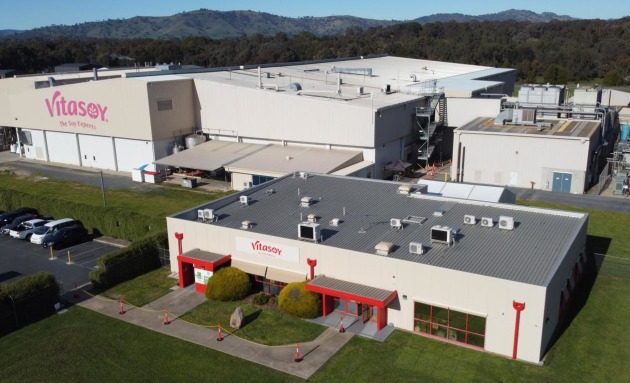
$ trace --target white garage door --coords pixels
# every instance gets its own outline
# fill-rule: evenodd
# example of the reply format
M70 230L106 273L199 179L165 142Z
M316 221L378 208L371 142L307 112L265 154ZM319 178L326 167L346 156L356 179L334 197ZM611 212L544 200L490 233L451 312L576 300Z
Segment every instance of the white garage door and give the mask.
M153 166L152 163L154 161L153 148L153 144L149 141L145 141L125 139L115 138L115 145L119 171L126 171L130 172L134 169L146 164Z
M79 135L79 141L81 157L83 166L86 166L104 169L116 170L116 159L112 137L105 137L85 135Z
M49 131L45 132L49 153L49 159L51 162L55 162L76 165L81 165L79 158L79 150L76 135L72 133L65 133Z

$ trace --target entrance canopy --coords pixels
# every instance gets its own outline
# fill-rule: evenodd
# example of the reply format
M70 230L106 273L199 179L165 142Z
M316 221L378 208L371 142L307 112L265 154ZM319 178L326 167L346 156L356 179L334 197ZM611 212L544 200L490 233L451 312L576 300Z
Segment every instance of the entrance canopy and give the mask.
M264 277L266 274L267 266L260 264L253 263L241 260L232 259L231 266L239 269L249 274L260 276Z
M217 267L227 262L231 259L231 255L224 255L205 251L198 249L194 249L184 253L180 256L178 256L178 260L185 262L191 263L198 267L204 266L208 270L212 271Z
M399 160L395 162L385 166L386 171L387 170L396 171L402 172L400 171L404 171L413 165L410 163L405 162L401 160Z
M357 301L381 308L385 307L397 296L397 292L381 289L328 277L321 275L310 281L306 286L307 290L319 293Z

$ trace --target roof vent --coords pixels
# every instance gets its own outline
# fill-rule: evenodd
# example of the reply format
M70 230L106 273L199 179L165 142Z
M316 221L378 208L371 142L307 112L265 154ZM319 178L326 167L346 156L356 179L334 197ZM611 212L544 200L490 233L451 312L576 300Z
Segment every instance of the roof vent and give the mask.
M409 252L410 254L421 255L425 252L424 251L422 243L414 242L410 242L409 245Z
M391 228L398 229L403 229L403 225L401 219L393 218L391 219L390 220L390 224Z
M513 230L514 228L514 219L513 217L505 216L500 216L499 219L499 227L500 229L509 230Z
M464 222L465 224L474 225L476 224L476 217L473 215L465 215L464 218Z
M289 88L293 91L297 92L302 90L301 84L299 83L294 83L296 82L289 84Z
M247 230L251 228L252 226L252 225L251 221L247 220L243 221L242 220L241 229Z
M300 206L303 207L308 207L310 206L312 202L312 198L307 196L303 197L302 197L300 201Z
M332 218L334 219L330 220L329 225L332 226L336 227L339 226L340 222L341 222L339 218Z
M377 255L381 255L385 256L389 255L393 247L393 244L389 242L379 242L375 247L376 253Z
M265 190L265 194L268 196L269 196L275 193L275 190L272 188L270 189Z
M436 217L442 217L444 215L444 211L442 210L436 210L435 212L434 210L433 216Z
M398 194L407 195L409 195L412 189L411 186L406 185L402 185L398 187Z
M317 222L317 216L315 214L311 213L312 214L308 214L307 219L307 221L313 223Z
M493 227L494 225L493 219L488 217L482 217L481 222L481 226L486 227Z
M248 206L250 201L249 196L240 196L240 202L241 206Z
M387 94L391 93L391 86L390 84L386 84L381 87L381 92L385 94Z
M305 180L308 179L308 173L304 172L299 172L299 174L300 178Z

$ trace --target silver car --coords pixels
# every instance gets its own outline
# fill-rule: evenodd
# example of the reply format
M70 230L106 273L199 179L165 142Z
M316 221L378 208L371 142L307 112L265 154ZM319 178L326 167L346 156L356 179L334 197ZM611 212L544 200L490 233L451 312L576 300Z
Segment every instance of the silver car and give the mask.
M50 221L39 219L34 219L32 220L26 221L22 223L15 229L10 231L9 234L12 238L15 238L25 240L29 240L35 229L44 225Z

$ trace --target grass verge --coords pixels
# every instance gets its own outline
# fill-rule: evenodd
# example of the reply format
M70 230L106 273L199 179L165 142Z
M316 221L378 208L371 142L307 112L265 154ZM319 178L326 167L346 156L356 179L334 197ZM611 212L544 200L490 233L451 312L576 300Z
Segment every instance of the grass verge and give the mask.
M118 299L122 298L127 302L135 306L140 307L145 305L165 295L170 292L170 288L176 285L178 281L172 278L168 278L170 270L160 268L137 277L133 279L119 284L102 292L100 294L112 299Z
M215 325L220 324L229 331L242 338L266 345L280 345L300 343L313 340L324 331L325 327L299 319L291 315L278 310L255 306L242 301L230 302L222 302L209 300L184 315L183 319L195 323L205 325ZM230 318L235 309L240 306L243 311L245 325L238 330L234 330L229 327Z
M250 381L269 382L303 382L298 378L203 347L133 325L75 306L63 315L56 315L0 338L0 348L4 351L0 361L3 383L20 382L228 382Z

